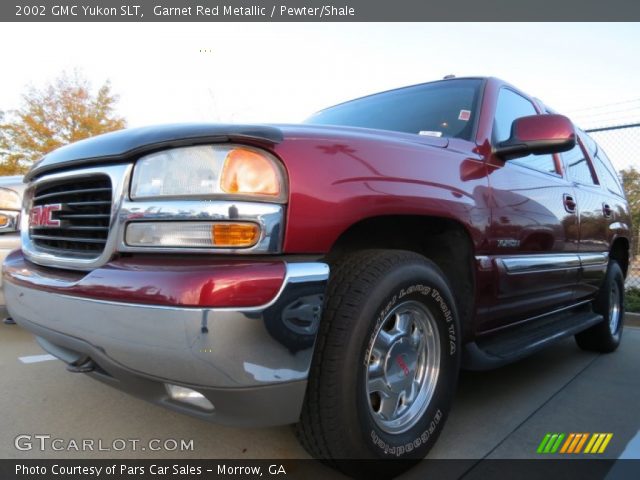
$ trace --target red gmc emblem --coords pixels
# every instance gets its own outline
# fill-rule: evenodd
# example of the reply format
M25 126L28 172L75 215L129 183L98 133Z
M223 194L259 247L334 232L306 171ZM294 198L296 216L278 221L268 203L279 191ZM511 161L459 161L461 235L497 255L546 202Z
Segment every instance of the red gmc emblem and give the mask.
M396 363L399 365L405 376L405 377L409 375L410 371L406 363L402 357L402 355L398 355L396 358Z
M59 204L51 204L49 205L42 205L33 207L29 214L29 225L31 228L54 227L60 227L60 220L52 218L53 212L61 210L63 205Z

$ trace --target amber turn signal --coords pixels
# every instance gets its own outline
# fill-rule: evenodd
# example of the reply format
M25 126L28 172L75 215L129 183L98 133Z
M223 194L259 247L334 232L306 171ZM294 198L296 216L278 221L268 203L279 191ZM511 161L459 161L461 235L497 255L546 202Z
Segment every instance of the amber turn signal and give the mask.
M215 223L212 227L212 242L215 247L233 247L237 248L244 247L249 247L255 245L259 239L260 235L260 229L258 225L251 223Z
M255 194L273 196L280 196L281 188L279 180L280 176L274 161L264 153L254 149L236 147L227 153L220 181L221 189L225 192L231 194Z

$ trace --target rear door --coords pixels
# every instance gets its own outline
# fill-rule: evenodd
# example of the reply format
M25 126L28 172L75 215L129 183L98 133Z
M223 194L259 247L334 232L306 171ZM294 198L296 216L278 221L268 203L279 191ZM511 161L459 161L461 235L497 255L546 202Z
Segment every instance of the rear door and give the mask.
M579 220L580 241L579 250L579 255L582 267L575 293L576 300L580 300L596 292L606 271L609 247L608 238L608 221L612 216L612 202L605 193L599 182L599 177L584 144L585 137L579 134L575 148L561 154L568 178L574 183L575 199Z
M621 183L615 170L603 149L584 132L579 132L581 140L589 156L596 173L600 187L598 202L596 206L602 216L602 234L598 244L598 252L609 253L617 237L631 238L631 223L628 205L624 195ZM598 268L592 267L589 272L585 267L585 275L581 282L578 291L582 296L594 294L599 287L603 276L606 272L606 264ZM581 251L586 252L593 252L594 248L593 242L581 242Z
M572 303L580 267L578 255L579 242L578 219L575 206L575 193L572 183L563 177L558 158L551 155L531 155L527 157L504 162L489 174L491 193L491 225L489 231L489 246L497 278L493 288L493 304L488 317L479 328L484 330L497 328L545 313ZM509 138L512 121L520 117L539 113L530 100L507 87L502 87L498 94L492 137L493 145Z

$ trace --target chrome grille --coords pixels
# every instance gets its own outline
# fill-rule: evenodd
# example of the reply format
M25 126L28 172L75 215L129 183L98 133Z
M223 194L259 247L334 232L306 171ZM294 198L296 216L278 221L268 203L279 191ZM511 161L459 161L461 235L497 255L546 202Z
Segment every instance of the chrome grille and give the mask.
M106 175L96 175L91 177L69 178L37 186L32 201L32 208L55 205L57 209L50 214L51 225L29 225L29 236L31 241L39 250L68 255L87 257L97 257L104 251L109 231L112 200L112 186L110 178Z

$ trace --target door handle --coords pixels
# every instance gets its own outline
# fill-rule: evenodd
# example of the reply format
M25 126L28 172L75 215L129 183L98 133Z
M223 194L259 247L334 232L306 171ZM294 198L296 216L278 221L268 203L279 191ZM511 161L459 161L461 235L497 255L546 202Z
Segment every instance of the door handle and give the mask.
M566 194L566 192L563 196L563 201L565 210L570 213L574 213L576 212L577 204L573 196L574 195Z
M613 212L613 211L609 204L605 203L602 204L602 209L604 216L604 217L609 218L612 216Z

